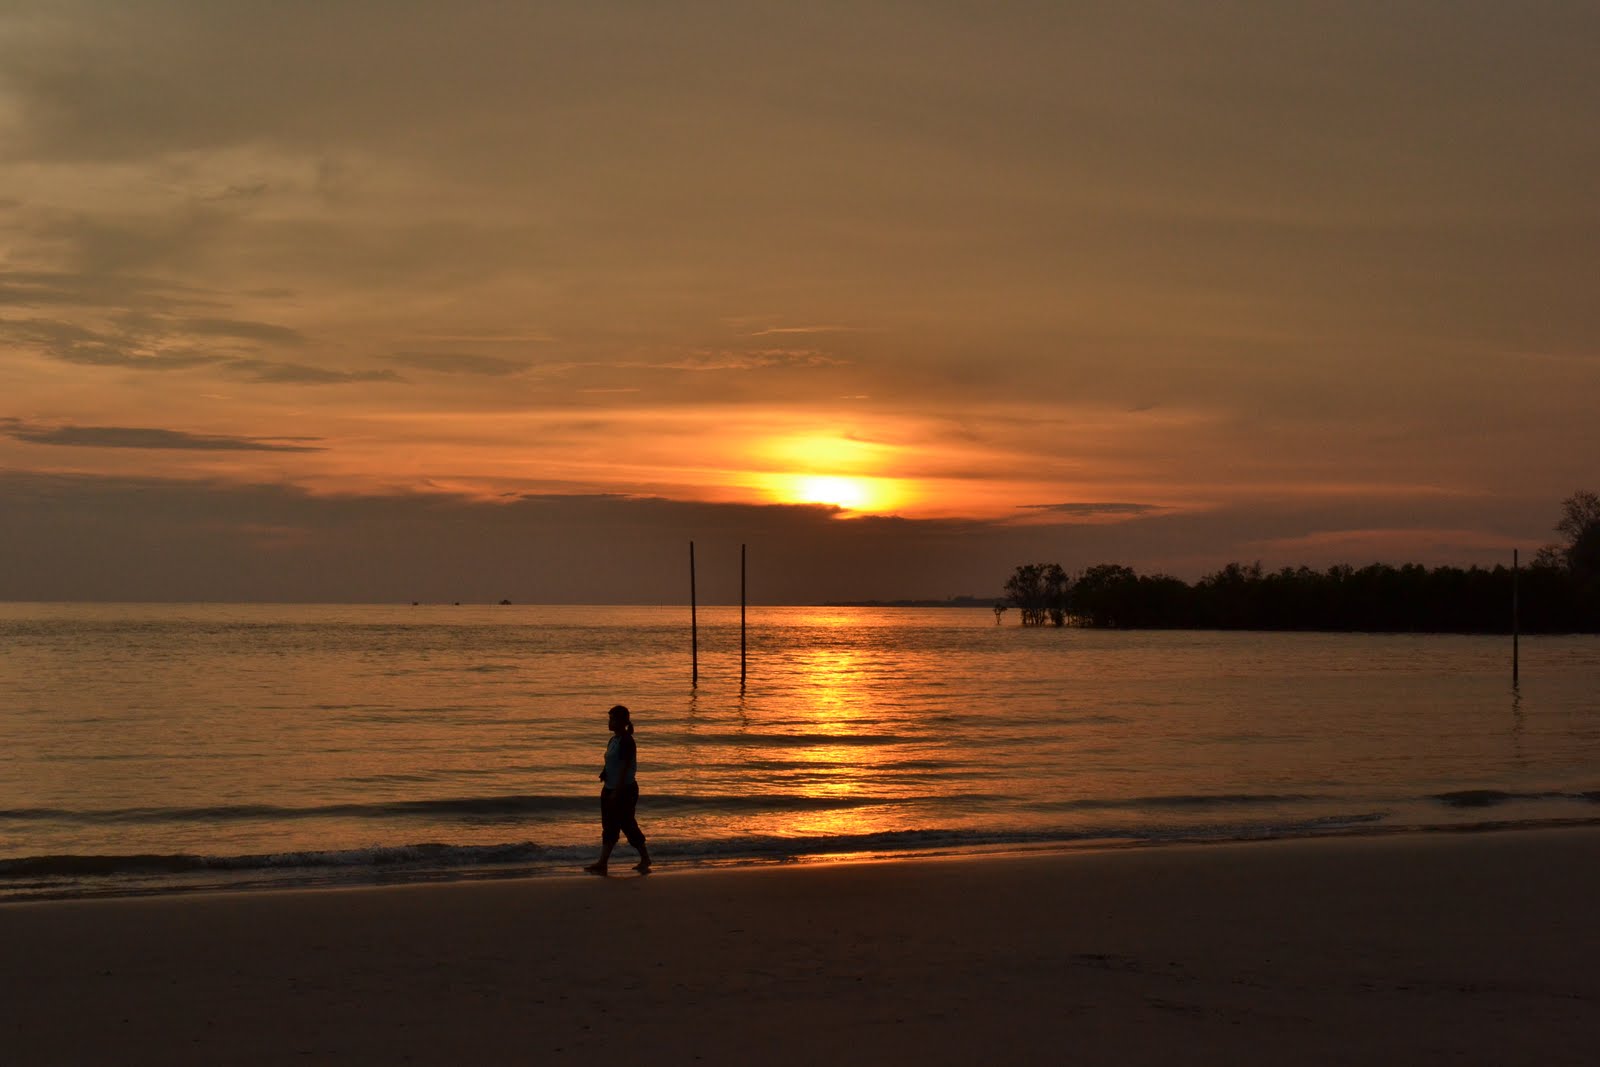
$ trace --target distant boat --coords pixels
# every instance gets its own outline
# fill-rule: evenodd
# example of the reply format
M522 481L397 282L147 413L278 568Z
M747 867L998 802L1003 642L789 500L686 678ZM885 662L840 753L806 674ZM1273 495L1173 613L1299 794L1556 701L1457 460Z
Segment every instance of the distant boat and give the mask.
M509 606L513 603L508 599L501 599L499 602L500 605Z

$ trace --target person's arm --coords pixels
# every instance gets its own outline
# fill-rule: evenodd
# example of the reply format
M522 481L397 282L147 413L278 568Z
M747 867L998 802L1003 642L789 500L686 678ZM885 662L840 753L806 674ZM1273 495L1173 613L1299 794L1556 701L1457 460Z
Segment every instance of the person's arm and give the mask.
M620 787L622 773L620 748L614 736L607 746L604 764L600 776L608 790L614 790Z

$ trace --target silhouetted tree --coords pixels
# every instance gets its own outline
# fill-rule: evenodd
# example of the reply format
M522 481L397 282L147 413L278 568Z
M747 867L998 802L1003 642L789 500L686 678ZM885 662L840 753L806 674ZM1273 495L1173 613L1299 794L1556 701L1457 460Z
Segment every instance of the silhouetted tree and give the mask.
M1063 568L1058 564L1049 564L1044 575L1045 608L1052 624L1057 627L1063 626L1066 620L1071 582Z
M1566 614L1573 629L1592 631L1600 629L1600 494L1580 490L1563 501L1561 518L1553 528L1565 538L1565 544L1546 546L1535 561L1536 568L1540 566L1557 571L1564 580L1561 584L1565 597Z
M1019 565L1005 584L1005 594L1012 605L1020 611L1022 626L1040 625L1044 616L1044 564Z
M1562 516L1554 529L1566 538L1566 543L1560 550L1568 570L1577 576L1584 578L1600 575L1600 495L1589 491L1578 491L1562 503Z
M1122 565L1100 564L1081 572L1073 585L1073 601L1078 613L1086 625L1098 627L1112 627L1128 624L1132 597L1138 581L1136 574L1131 568Z
M1048 618L1058 626L1063 625L1066 615L1069 584L1065 571L1057 563L1020 565L1004 585L1007 599L1019 609L1023 626L1041 626Z

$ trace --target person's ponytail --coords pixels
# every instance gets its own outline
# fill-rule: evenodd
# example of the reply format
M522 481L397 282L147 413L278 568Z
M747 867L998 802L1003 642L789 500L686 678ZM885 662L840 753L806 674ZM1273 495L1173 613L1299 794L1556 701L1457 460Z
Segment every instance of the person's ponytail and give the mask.
M612 707L608 714L609 721L614 723L617 718L622 718L622 727L627 736L631 737L633 732L633 724L631 718L631 713L627 707L619 704Z

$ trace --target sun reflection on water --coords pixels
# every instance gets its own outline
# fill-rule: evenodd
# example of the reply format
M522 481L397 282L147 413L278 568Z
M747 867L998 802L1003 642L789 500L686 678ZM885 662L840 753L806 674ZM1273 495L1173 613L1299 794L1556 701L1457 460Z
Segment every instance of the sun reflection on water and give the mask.
M848 806L796 813L786 829L797 835L854 835L882 831L880 808L860 803L886 794L896 740L871 700L869 670L865 657L853 650L828 649L808 651L794 660L795 682L808 695L801 712L805 718L791 721L794 733L817 737L817 741L797 746L790 755L800 765L787 775L786 790L809 799L848 802Z

